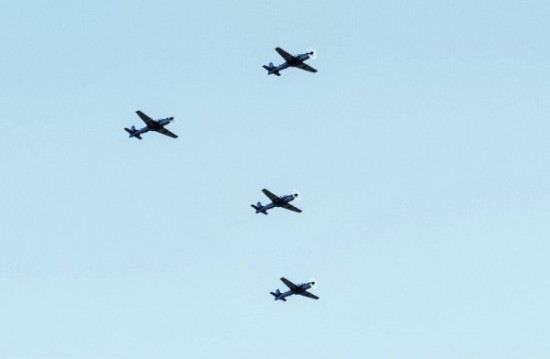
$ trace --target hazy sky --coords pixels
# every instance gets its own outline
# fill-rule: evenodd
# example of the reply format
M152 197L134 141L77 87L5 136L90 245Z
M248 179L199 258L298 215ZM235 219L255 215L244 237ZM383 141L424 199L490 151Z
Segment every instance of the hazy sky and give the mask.
M2 119L0 153L0 358L91 358L327 358L550 358L550 145L550 2L546 1L196 1L31 1L5 2L0 12L0 107ZM316 48L315 74L289 68L279 77L267 76L261 64L282 62L274 47L297 53ZM134 112L139 109L153 117L176 116L169 129L180 136L175 140L151 132L141 141L129 139L123 127L143 125ZM299 190L301 214L275 209L268 216L256 215L249 204L265 200L262 187L282 195ZM292 296L287 303L273 301L269 291L282 287L281 275L297 282L317 279L319 302Z

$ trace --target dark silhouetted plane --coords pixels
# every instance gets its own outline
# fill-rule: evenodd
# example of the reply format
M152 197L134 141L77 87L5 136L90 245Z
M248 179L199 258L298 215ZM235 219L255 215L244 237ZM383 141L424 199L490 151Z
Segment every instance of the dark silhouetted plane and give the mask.
M285 69L289 67L295 67L313 73L317 72L317 70L310 66L304 63L304 61L310 59L314 54L314 50L303 54L293 55L290 54L278 46L275 50L285 59L284 63L278 66L274 66L272 62L268 65L264 65L262 67L268 71L268 75L273 74L280 77L280 71Z
M130 129L126 128L123 129L129 133L129 137L135 137L140 140L142 139L141 135L145 133L150 131L154 131L173 138L179 137L164 127L165 126L174 121L174 117L169 117L164 119L154 120L146 115L140 111L136 111L137 115L145 122L146 126L138 130L133 125Z
M307 291L308 289L312 288L315 284L315 282L310 282L296 285L283 277L279 279L289 288L289 291L283 293L278 289L274 292L269 293L274 296L274 300L281 300L286 302L286 297L293 295L299 295L313 299L317 300L320 298Z
M280 207L300 213L303 211L293 206L289 203L299 196L297 193L284 196L278 196L266 189L262 189L263 192L272 202L264 206L261 202L257 202L257 205L251 205L256 211L256 213L262 213L266 215L268 214L267 211L268 210L275 207Z

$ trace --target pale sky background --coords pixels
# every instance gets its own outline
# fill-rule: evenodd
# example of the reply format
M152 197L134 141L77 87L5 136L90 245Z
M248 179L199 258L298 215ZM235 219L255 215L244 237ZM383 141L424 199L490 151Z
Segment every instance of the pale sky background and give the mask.
M0 106L2 122L0 148L0 358L109 358L327 358L550 358L550 59L550 1L536 1L173 1L9 1L0 8ZM289 68L279 77L267 76L261 64L281 62L276 45L296 54L314 46L319 56L309 63L320 71L315 74ZM169 129L181 136L176 140L149 132L142 141L128 138L122 127L143 125L134 112L139 109L153 117L176 116ZM268 216L255 215L249 204L267 200L260 191L264 186L281 195L300 190L302 214L273 209ZM293 296L287 303L275 302L268 291L283 287L279 279L283 275L296 282L317 278L319 302Z

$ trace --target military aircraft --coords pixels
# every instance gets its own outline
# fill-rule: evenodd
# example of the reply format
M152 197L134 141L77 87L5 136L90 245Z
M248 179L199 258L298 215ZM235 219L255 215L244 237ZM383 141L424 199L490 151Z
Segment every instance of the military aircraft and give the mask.
M123 129L129 133L129 137L135 137L140 140L142 139L141 134L151 131L155 131L157 132L173 138L177 138L179 137L164 127L166 125L174 121L174 117L169 117L164 119L154 120L142 112L140 111L136 111L137 115L145 122L146 126L138 130L133 125L130 129L126 128Z
M289 203L299 196L297 193L283 196L278 196L266 189L262 189L263 192L272 202L264 206L259 202L255 205L251 204L251 207L255 209L257 213L262 213L266 215L268 214L267 211L268 210L275 207L281 207L301 214L302 210L301 210L289 204Z
M285 69L289 67L295 67L314 73L318 71L303 62L310 58L314 55L313 51L308 52L303 54L293 55L290 54L278 46L275 50L285 59L284 63L278 66L274 66L274 65L271 61L269 65L263 65L263 68L268 71L268 75L273 74L280 77L280 71Z
M291 290L283 293L282 294L278 288L275 292L270 292L270 294L274 296L274 300L281 300L286 302L286 297L293 295L301 295L313 299L317 300L320 298L306 290L312 288L315 284L315 282L310 282L296 285L283 277L279 279Z

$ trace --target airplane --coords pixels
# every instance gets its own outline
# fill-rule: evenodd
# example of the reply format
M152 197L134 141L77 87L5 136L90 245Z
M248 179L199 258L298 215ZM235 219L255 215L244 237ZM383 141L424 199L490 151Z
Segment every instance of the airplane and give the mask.
M295 67L314 73L318 71L303 62L310 58L314 55L313 51L308 52L303 54L293 55L290 54L278 46L275 50L285 59L284 63L278 66L274 66L274 65L271 61L269 65L263 65L263 68L268 71L268 75L273 74L277 76L281 76L280 71L285 69L289 67Z
M270 294L274 296L274 300L281 300L286 302L286 297L293 295L302 295L302 296L317 300L320 298L306 290L312 288L315 284L315 282L310 282L296 285L283 277L279 279L285 284L285 285L289 287L289 291L282 293L277 288L276 292L270 292Z
M262 213L266 215L268 214L267 211L268 210L275 207L281 207L301 214L302 210L301 210L289 204L289 203L299 196L297 193L283 196L278 196L266 189L262 189L263 192L272 202L264 206L259 202L255 205L251 204L251 207L255 209L257 213Z
M142 139L141 135L152 130L157 132L173 138L177 138L179 137L164 127L165 126L174 121L174 117L169 117L164 119L154 120L139 110L135 113L145 122L146 126L138 130L133 126L129 129L124 127L124 130L128 132L130 138L135 137L140 140Z

